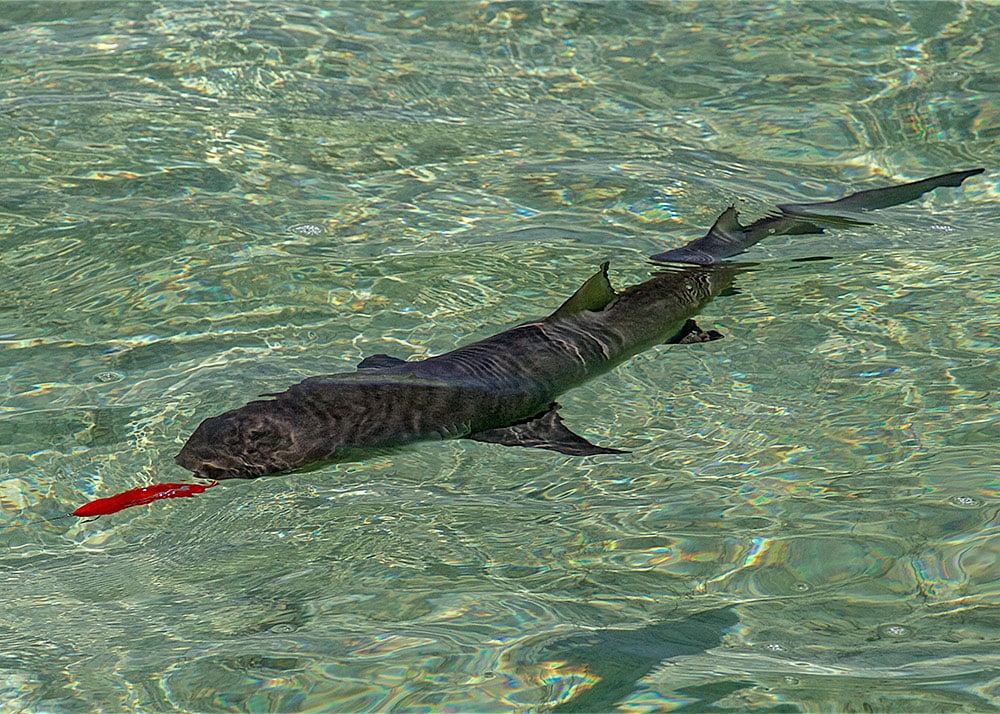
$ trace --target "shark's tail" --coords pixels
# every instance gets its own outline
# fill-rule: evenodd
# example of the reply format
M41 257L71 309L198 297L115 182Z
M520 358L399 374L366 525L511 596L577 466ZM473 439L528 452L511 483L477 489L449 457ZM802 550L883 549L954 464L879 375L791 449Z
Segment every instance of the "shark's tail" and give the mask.
M779 212L762 218L747 226L740 225L736 206L731 206L722 213L707 234L681 247L651 256L650 260L660 262L710 264L740 253L766 237L776 235L822 233L825 227L871 225L867 222L837 214L842 212L859 213L907 203L938 187L958 187L968 177L983 173L983 167L964 171L953 172L910 183L858 192L837 200L828 202L778 205Z

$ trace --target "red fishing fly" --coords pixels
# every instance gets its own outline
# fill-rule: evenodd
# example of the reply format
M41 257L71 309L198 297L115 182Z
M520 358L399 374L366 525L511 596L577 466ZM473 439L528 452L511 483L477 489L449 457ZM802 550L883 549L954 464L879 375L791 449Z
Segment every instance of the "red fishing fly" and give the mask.
M133 489L108 497L97 499L87 503L73 511L71 515L83 517L108 515L129 507L146 504L162 499L184 497L191 497L217 485L218 481L213 481L207 484L183 483L160 483Z

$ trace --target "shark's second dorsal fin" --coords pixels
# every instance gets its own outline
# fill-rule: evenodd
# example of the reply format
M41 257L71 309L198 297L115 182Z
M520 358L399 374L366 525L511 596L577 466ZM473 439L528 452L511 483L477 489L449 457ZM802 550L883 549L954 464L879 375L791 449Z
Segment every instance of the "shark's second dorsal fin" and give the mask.
M739 223L739 214L734 204L730 205L716 220L707 234L686 244L682 247L651 256L651 260L659 262L673 262L703 264L711 264L719 260L742 252L749 243L747 228Z
M599 311L603 309L615 299L616 295L610 283L608 276L609 263L605 262L600 267L599 271L592 276L549 317L564 317L586 311Z
M720 237L724 237L732 240L735 235L740 233L746 229L739 221L739 213L735 205L730 205L716 220L709 232L709 235L715 234Z

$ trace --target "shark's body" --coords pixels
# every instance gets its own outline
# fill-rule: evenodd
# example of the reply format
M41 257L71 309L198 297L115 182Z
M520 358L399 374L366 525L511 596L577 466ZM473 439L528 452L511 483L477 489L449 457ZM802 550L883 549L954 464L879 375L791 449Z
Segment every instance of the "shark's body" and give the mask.
M822 214L823 210L858 211L903 203L939 186L956 186L979 170L952 173L914 183L858 193L830 203L780 206L781 212L744 227L738 223L735 208L727 209L707 235L675 250L653 256L658 261L680 263L616 295L607 278L607 263L553 314L435 357L410 363L381 354L364 360L355 372L308 378L285 391L203 421L176 457L178 464L200 476L213 479L250 478L296 469L326 460L353 459L366 450L400 446L419 441L459 438L550 449L576 456L620 452L591 444L562 425L554 400L562 393L660 343L705 341L721 335L700 330L690 319L729 285L738 268L717 261L740 252L769 235L823 232L822 224L844 225L845 219Z
M590 444L561 425L553 401L558 395L658 343L713 336L690 325L687 320L726 285L735 269L689 265L666 271L615 296L608 282L605 264L564 306L545 319L527 323L436 357L410 363L383 355L365 359L354 372L309 378L268 400L255 401L202 423L177 457L178 463L202 476L216 479L257 476L298 468L318 461L356 456L359 450L400 446L411 442L467 437L484 441L542 447L579 455L616 452Z

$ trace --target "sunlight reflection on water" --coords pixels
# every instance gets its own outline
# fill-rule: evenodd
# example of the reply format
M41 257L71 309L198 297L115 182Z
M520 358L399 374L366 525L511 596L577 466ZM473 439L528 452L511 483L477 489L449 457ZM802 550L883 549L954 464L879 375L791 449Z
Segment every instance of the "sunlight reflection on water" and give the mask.
M529 4L162 4L13 4L0 11L6 62L0 73L0 139L5 147L0 300L0 504L6 514L0 694L12 709L74 711L522 710L546 707L648 711L675 707L978 710L999 706L996 642L998 457L996 184L989 174L879 217L872 228L774 240L748 255L761 263L707 309L700 322L727 335L720 343L654 350L561 398L566 422L588 437L631 453L583 460L472 443L436 443L301 474L216 488L191 502L161 503L96 520L54 519L91 498L178 476L172 457L199 420L311 375L347 370L375 352L420 359L550 312L605 259L619 288L647 277L645 256L700 234L730 202L754 218L778 202L830 199L844 192L997 161L996 48L1000 11L988 5L906 3L853 5Z

